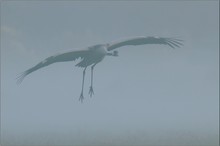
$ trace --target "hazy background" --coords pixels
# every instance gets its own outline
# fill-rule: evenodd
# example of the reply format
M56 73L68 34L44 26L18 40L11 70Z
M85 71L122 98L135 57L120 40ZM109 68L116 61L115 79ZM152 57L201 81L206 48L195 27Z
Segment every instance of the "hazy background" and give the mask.
M1 142L3 146L8 145L102 145L194 145L218 145L219 113L219 47L218 42L219 38L218 1L165 1L139 1L103 2L97 1L89 2L53 1L41 2L13 1L9 2L3 1L1 5ZM16 76L46 58L57 53L82 48L99 43L105 43L139 35L144 36L177 37L184 40L184 46L174 50L166 46L155 45L135 46L129 46L118 49L120 57L107 57L94 69L94 88L95 96L90 98L88 94L90 83L90 70L87 70L84 94L86 98L82 105L78 100L81 91L82 69L74 67L75 62L60 63L54 64L28 75L20 86L16 85Z

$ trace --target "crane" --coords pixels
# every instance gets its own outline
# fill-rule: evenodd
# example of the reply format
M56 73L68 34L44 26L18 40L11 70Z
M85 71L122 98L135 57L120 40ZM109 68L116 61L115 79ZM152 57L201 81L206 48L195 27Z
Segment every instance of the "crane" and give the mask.
M95 66L105 58L105 56L118 56L118 51L114 50L116 49L124 46L131 45L135 46L137 45L154 44L167 45L172 48L174 48L179 47L183 45L182 40L175 38L156 37L150 36L149 37L143 36L137 36L139 37L134 37L120 41L113 42L111 43L99 44L88 47L84 49L79 50L75 50L51 56L42 61L29 69L23 72L19 75L17 79L17 83L20 84L26 76L35 71L42 68L57 62L61 62L74 61L77 59L81 59L79 63L74 66L85 68L83 70L83 75L81 93L79 99L79 101L83 102L84 98L83 92L84 86L84 82L86 70L88 66L91 66L91 83L89 91L90 98L93 94L94 96L93 83L93 71Z

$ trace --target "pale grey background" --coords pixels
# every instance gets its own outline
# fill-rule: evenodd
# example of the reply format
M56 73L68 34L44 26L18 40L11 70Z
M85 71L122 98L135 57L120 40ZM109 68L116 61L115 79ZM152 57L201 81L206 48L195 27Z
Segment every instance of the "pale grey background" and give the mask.
M218 1L159 1L155 2L151 1L92 2L63 2L59 1L33 2L22 1L18 2L9 2L3 1L1 5L1 134L1 145L107 145L218 145L219 113L219 76L219 49L218 42L219 38ZM89 69L86 75L85 90L86 101L82 104L78 101L80 93L82 73L82 69L74 67L75 62L60 63L54 64L28 75L20 86L16 86L16 77L20 73L49 56L72 49L77 49L100 43L105 43L138 35L147 36L177 37L184 40L184 46L174 50L166 46L155 45L141 46L130 46L119 49L119 57L108 57L96 66L94 74L94 86L95 96L90 99L88 94L90 79Z

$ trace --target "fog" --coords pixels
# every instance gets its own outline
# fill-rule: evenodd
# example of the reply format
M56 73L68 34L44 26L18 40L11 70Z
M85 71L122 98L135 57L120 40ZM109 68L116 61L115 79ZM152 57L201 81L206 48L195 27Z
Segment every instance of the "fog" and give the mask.
M187 146L204 145L217 146L219 141L219 48L219 1L213 1L111 1L102 2L98 1L61 1L29 1L2 1L1 6L1 142L2 146L17 145L46 145L74 145L100 145L104 146L135 145L182 145ZM182 48L173 49L165 45L153 45L127 46L116 49L120 52L118 57L107 57L94 68L94 95L91 99L88 94L90 83L90 68L86 71L84 93L85 99L83 103L77 101L80 95L83 69L74 66L77 62L56 63L29 74L20 85L16 85L16 77L22 72L35 65L46 58L60 52L71 50L82 49L95 44L111 42L134 36L147 36L174 37L184 40Z

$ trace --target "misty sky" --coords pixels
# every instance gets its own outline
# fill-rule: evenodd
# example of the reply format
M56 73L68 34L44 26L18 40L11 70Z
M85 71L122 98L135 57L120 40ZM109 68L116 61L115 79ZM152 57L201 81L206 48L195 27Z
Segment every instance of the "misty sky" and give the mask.
M132 1L111 1L105 2L95 1L91 2L69 1L62 1L33 2L23 1L17 2L13 1L9 2L3 1L1 5L1 141L2 145L95 145L204 145L218 145L219 113L219 20L219 1L213 1ZM90 83L90 68L87 69L84 92L85 98L83 105L78 100L81 91L82 73L82 68L75 67L76 62L57 63L32 73L25 78L21 85L16 85L16 77L22 72L35 65L46 58L60 52L84 48L96 44L110 42L134 36L149 36L174 37L184 40L184 47L174 49L161 45L126 46L118 49L120 57L107 57L94 68L94 95L91 99L88 94Z

